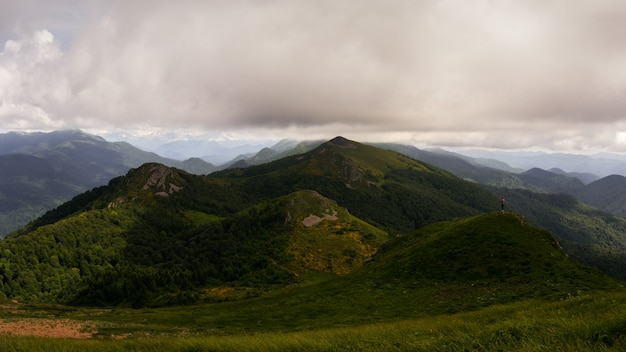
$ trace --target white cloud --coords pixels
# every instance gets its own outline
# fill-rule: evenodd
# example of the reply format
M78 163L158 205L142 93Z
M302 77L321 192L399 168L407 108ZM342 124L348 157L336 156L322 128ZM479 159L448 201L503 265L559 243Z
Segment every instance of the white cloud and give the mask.
M50 128L63 127L63 122L54 121L46 108L65 102L64 89L59 84L63 79L58 72L58 64L62 54L52 34L45 30L34 32L31 36L17 40L10 40L5 43L4 49L0 54L0 114L5 128L23 129L28 128Z

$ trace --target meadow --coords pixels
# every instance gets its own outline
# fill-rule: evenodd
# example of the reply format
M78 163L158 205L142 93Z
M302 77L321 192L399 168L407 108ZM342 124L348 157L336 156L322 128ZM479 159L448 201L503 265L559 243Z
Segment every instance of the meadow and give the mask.
M255 323L263 319L259 310L242 322L238 314L228 315L229 308L244 308L256 300L245 300L237 304L221 303L157 309L133 309L127 308L105 309L47 306L5 305L1 314L4 322L34 319L55 319L84 323L93 333L92 338L52 338L11 335L0 336L0 351L277 351L529 351L623 351L626 346L626 291L588 293L551 302L542 300L527 300L501 305L495 305L471 311L409 319L396 319L392 316L381 316L379 322L358 324L295 318L291 327L265 320L261 327Z

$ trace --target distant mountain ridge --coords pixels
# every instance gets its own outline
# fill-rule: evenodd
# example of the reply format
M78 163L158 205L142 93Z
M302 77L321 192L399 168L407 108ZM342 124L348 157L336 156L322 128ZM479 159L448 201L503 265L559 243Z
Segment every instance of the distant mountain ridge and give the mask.
M512 152L496 151L474 150L465 149L456 151L457 153L480 160L483 158L501 161L512 167L527 170L533 168L549 169L556 168L570 172L575 172L595 175L599 177L605 177L613 174L626 175L626 163L623 156L614 154L602 153L591 155L560 153L530 152Z
M514 169L509 166L498 161L482 159L478 160L470 157L440 149L427 151L410 146L394 144L377 144L381 147L396 151L439 167L467 180L488 186L516 190L527 190L540 193L561 194L567 194L593 207L621 217L626 217L626 177L619 175L610 175L601 178L591 173L579 172L566 172L561 169L552 167L547 170L535 166L527 170L505 171ZM519 157L533 157L542 153L520 153ZM576 156L584 161L589 161L588 157ZM614 162L622 163L614 154ZM493 165L495 168L486 165Z
M206 174L224 168L244 168L265 163L309 151L319 145L323 141L308 141L282 140L253 154L242 155L220 166L210 165L198 157L182 161L163 158L153 153L143 152L125 142L107 143L103 138L86 134L80 131L57 131L49 133L14 133L0 134L0 163L6 186L0 192L0 197L5 200L0 211L0 236L14 229L54 206L76 194L91 187L105 183L112 177L123 174L129 167L136 167L146 162L159 162L198 174ZM488 186L530 190L536 192L558 193L563 192L573 195L588 204L621 216L626 212L626 204L621 204L617 195L611 203L585 194L591 193L572 178L577 178L586 184L599 180L597 176L582 172L566 172L554 166L547 170L537 168L521 171L493 159L479 159L443 150L421 150L411 146L396 144L372 144L387 149L394 150L413 158L427 162L444 169L462 178ZM602 183L606 189L598 194L621 194L619 189L610 189L611 183ZM540 153L518 154L518 158L533 158L544 155ZM571 160L590 160L586 157L577 156ZM35 159L17 155L30 155L41 159ZM599 190L597 183L593 188Z
M598 180L591 183L585 187L575 192L576 197L582 201L597 208L622 217L626 218L626 177L619 175L612 175Z

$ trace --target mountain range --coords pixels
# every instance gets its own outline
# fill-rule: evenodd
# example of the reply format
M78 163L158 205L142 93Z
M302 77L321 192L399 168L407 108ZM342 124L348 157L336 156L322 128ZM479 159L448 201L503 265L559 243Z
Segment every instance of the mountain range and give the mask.
M505 190L464 180L442 169L396 152L337 137L306 152L250 167L225 169L206 175L196 175L158 163L145 164L73 198L0 241L0 292L8 298L38 302L90 305L129 305L136 307L208 302L223 298L214 294L225 287L244 287L248 296L258 295L272 287L289 285L306 286L335 277L346 277L341 281L332 280L307 293L342 290L336 284L351 292L358 286L370 290L390 280L402 281L401 287L429 287L415 294L434 296L445 295L459 304L469 297L479 306L534 296L555 297L581 290L620 286L616 281L598 271L623 279L626 255L626 220L583 205L571 196L507 189L516 213L499 211L499 195ZM476 288L460 294L457 289L469 285Z
M324 141L304 141L283 140L269 148L264 148L255 154L241 155L224 164L217 166L208 163L199 158L193 158L183 161L163 158L155 154L142 151L124 142L108 142L99 137L86 134L80 131L58 131L50 133L23 134L15 133L0 134L0 173L3 181L0 186L0 235L5 235L41 215L46 211L93 187L104 184L111 178L125 174L129 168L137 167L146 162L158 162L197 174L207 174L224 168L244 168L265 163L291 155L301 154L319 145ZM588 173L563 171L557 168L543 169L536 167L527 170L517 169L495 159L475 158L442 150L422 150L411 146L396 144L373 144L379 148L393 150L446 170L463 179L490 187L500 188L504 194L509 190L525 189L537 193L563 193L572 196L588 205L621 217L626 213L626 177L615 175L602 178ZM509 198L509 204L514 207L516 202Z

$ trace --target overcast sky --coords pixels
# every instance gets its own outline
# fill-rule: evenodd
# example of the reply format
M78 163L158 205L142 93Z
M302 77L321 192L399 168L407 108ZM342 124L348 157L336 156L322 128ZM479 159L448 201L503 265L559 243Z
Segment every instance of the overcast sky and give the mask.
M337 135L363 141L401 141L423 146L456 146L573 151L626 151L626 0L417 1L365 0L148 1L134 0L0 0L0 130L48 130L74 128L97 132L129 130L134 133L160 131L217 132L266 138L331 138Z

